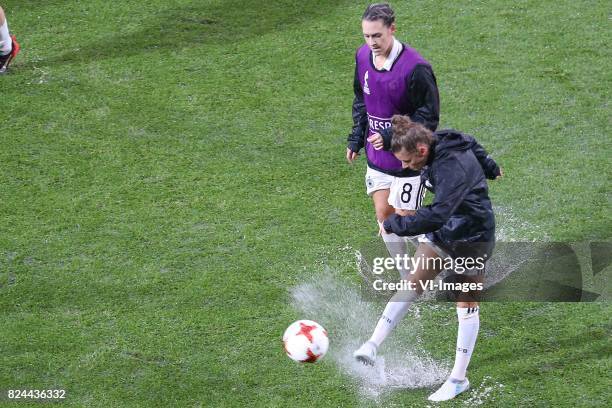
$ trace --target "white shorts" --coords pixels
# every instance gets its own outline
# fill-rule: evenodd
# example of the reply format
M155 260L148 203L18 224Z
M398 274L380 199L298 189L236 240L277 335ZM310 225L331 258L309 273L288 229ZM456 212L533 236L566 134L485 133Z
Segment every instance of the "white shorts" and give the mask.
M370 196L376 191L386 189L390 190L388 201L389 205L396 209L411 210L416 210L421 206L426 189L421 182L421 176L405 177L401 178L390 175L371 168L368 165L365 177L366 187L366 193Z
M450 257L450 255L445 251L428 238L426 234L422 234L418 236L416 236L417 240L417 247L419 242L420 243L421 243L429 245L434 251L438 255L442 258L444 259Z
M390 187L390 192L388 200L389 205L390 205L396 209L409 210L417 210L421 206L426 189L419 176L415 176L411 177L393 177L392 183Z
M395 177L371 168L368 165L365 177L366 189L367 194L370 196L376 191L386 189L390 189L392 182Z

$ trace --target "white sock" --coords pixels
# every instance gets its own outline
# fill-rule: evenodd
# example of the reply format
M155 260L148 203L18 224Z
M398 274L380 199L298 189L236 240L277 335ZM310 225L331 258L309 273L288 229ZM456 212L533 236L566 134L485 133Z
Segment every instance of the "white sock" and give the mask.
M418 296L415 291L402 291L395 294L387 304L379 321L369 341L374 342L378 348L399 322L405 316L411 305Z
M457 346L454 366L451 373L450 377L461 381L465 380L467 368L477 339L479 328L479 307L469 308L461 308L457 307L457 312L459 324L458 325Z
M9 34L7 21L5 20L4 24L0 25L0 55L5 55L9 54L12 50L12 40Z
M395 260L398 256L401 260L398 265L396 262L396 268L400 274L401 279L408 279L411 270L410 268L411 264L408 260L409 256L407 245L407 237L401 237L393 233L388 234L383 232L382 236L390 256Z

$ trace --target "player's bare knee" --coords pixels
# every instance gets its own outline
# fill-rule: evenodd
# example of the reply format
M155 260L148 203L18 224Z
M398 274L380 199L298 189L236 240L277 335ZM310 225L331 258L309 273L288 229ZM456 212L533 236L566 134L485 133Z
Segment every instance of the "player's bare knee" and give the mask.
M456 303L456 306L459 308L476 308L480 305L479 304L478 302L469 301L471 302L464 301L460 301Z
M415 214L417 212L413 210L396 209L395 210L395 213L401 216L411 216Z

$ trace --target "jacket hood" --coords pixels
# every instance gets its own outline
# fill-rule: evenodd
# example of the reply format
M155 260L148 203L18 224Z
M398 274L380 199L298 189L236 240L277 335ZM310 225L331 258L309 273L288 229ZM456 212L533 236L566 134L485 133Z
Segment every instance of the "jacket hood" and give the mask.
M435 147L436 152L440 152L444 150L466 150L471 148L471 140L463 134L459 132L452 129L444 129L446 130L441 130L434 133Z

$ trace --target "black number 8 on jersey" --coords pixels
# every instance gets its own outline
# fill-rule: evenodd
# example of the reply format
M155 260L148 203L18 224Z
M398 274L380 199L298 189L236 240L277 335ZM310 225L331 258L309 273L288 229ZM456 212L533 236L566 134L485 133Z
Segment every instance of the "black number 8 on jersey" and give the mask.
M409 203L411 199L411 195L412 189L413 187L411 183L406 183L403 185L402 192L400 198L403 203Z

